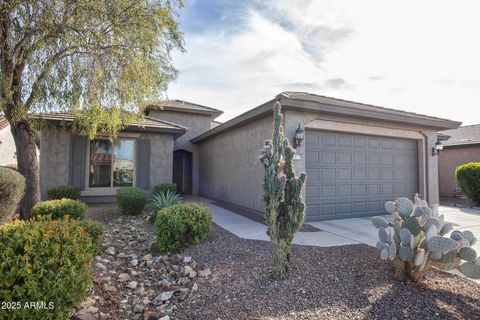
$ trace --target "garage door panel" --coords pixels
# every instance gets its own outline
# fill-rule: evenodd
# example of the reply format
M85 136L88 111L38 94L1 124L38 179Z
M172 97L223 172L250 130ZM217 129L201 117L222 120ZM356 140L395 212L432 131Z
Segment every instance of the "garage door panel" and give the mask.
M306 169L308 177L306 190L307 210L307 220L320 220L358 216L367 216L384 214L384 203L398 196L405 196L412 197L418 189L418 169L417 142L413 140L404 140L387 137L378 137L307 130L306 135Z

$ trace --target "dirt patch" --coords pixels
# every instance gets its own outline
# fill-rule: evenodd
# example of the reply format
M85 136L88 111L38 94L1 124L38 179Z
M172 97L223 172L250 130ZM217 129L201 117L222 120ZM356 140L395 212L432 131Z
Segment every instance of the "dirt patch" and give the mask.
M190 255L200 262L210 267L213 273L199 288L199 295L179 306L176 316L180 319L381 319L480 319L480 285L453 275L437 270L428 271L426 278L421 283L399 282L392 278L391 265L381 261L375 248L364 245L358 245L324 248L294 245L292 251L293 269L289 278L282 281L274 281L269 274L271 259L270 242L241 239L215 225L210 236L204 243L186 250L183 254Z
M214 205L230 211L237 214L261 224L266 225L264 217L261 213L239 206L225 202L216 200L210 203ZM316 232L321 230L317 228L306 223L304 223L299 231L302 232Z

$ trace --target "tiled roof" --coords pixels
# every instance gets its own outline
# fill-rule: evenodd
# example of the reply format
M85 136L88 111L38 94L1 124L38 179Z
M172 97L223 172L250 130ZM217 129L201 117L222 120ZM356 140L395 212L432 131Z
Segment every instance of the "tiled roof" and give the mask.
M440 132L451 137L447 140L442 142L444 146L453 146L475 144L480 144L480 123L475 125L463 126L456 129L448 130Z
M163 120L156 119L151 117L145 116L143 122L133 122L129 127L136 127L150 129L178 131L179 132L184 132L188 131L188 128L174 123ZM67 112L49 112L47 113L41 113L36 115L36 117L46 120L57 121L61 121L74 122L74 116Z
M5 116L0 116L0 130L1 130L8 127L9 125L9 123Z
M167 100L163 101L147 106L146 110L166 110L197 113L204 114L209 114L215 117L215 118L221 115L223 111L202 105L182 100L174 99L172 100Z
M304 92L289 91L285 91L280 94L288 99L301 100L312 101L325 104L329 104L337 106L353 107L358 109L374 111L380 111L384 113L390 113L393 115L409 115L416 118L430 119L446 121L452 121L452 120L411 112L397 109L389 108L368 104L351 101L342 99Z

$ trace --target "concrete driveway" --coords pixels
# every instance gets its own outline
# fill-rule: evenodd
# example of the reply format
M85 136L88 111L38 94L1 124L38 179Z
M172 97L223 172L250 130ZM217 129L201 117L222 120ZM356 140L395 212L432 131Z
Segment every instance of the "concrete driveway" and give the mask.
M378 240L377 233L377 229L370 223L370 218L366 217L367 218L355 218L335 220L331 220L319 222L309 222L309 224L327 232L369 245L374 246ZM444 206L440 206L439 209L440 214L444 214L446 223L447 222L453 223L454 229L463 230L471 230L479 240L474 247L480 254L480 210ZM391 219L391 215L385 215L384 218Z

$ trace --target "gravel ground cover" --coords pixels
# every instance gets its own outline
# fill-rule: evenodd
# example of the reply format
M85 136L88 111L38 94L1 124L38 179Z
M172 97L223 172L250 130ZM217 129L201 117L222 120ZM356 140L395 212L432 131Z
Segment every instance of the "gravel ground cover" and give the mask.
M269 276L270 258L270 246L268 242L241 239L215 225L211 234L203 244L187 249L183 254L190 255L211 269L212 275L202 283L197 294L179 306L176 315L179 319L377 319L480 319L480 286L472 282L438 270L428 271L425 279L419 283L399 282L392 278L390 265L381 261L375 248L364 245L355 245L326 248L293 245L293 271L288 279L281 281L275 281Z

